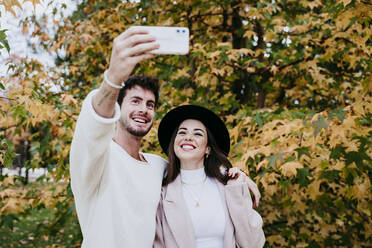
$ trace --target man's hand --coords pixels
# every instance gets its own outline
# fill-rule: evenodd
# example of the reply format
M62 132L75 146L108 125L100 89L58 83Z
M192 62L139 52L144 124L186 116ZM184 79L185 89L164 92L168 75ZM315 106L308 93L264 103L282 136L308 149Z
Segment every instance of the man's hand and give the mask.
M254 196L253 207L254 208L259 206L259 201L261 197L258 187L255 182L248 177L244 172L235 167L229 169L228 174L229 175L231 179L227 182L228 185L240 183L247 183L248 187L252 192Z
M139 28L133 29L129 28L129 29L122 33L114 39L110 63L107 74L108 80L114 83L119 85L128 78L131 74L136 65L142 61L148 59L155 57L155 55L150 53L153 50L159 48L159 44L156 42L155 37L148 34L148 31Z
M140 62L154 57L154 55L150 53L153 50L158 48L159 44L155 42L155 37L148 35L147 30L135 29L130 29L130 28L114 39L109 68L106 75L109 81L114 84L119 85L130 76L135 66ZM114 109L119 93L119 89L112 87L106 83L103 82L98 92L93 98L93 107L97 114L106 118L111 118L114 114Z

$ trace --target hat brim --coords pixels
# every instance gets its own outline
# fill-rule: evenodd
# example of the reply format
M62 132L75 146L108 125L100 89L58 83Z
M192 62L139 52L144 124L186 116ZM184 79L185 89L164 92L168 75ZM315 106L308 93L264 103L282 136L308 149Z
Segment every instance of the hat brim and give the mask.
M175 108L168 112L163 118L160 123L158 130L158 136L159 142L164 153L167 154L170 141L173 133L175 129L179 127L182 122L187 119L195 119L200 121L207 127L214 137L219 148L227 156L229 152L230 148L230 140L229 133L224 123L215 113L210 110L200 106L194 105L184 105Z

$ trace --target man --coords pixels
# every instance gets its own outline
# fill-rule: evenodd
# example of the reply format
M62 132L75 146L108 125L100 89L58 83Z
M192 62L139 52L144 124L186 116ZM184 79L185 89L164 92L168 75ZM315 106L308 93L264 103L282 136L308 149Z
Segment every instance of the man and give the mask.
M104 80L100 88L91 92L84 101L76 126L75 132L71 147L70 158L71 182L78 216L83 235L83 248L100 248L104 247L113 248L119 247L138 248L152 247L155 234L155 216L160 197L161 184L166 161L157 155L139 153L142 137L146 135L153 124L155 113L155 108L158 98L158 83L156 79L143 76L130 76L135 66L142 61L155 57L150 52L160 47L154 37L149 35L146 30L136 29L129 29L114 39L109 68L104 75ZM252 190L258 192L256 184ZM125 80L125 87L120 86ZM260 194L255 193L256 197Z

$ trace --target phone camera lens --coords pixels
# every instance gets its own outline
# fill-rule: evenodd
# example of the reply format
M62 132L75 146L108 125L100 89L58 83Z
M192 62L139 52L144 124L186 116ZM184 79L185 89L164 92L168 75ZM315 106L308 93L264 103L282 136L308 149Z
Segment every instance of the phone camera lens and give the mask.
M184 33L185 33L185 30L181 31Z
M181 31L178 29L175 31L178 33Z

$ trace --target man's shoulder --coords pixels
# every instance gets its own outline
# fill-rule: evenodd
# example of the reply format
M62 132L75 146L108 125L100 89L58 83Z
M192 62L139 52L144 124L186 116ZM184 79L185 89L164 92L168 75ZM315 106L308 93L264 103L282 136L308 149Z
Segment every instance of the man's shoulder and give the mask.
M155 154L149 153L143 153L148 160L151 160L148 162L152 163L161 164L159 165L167 166L168 162L167 160L160 156Z

